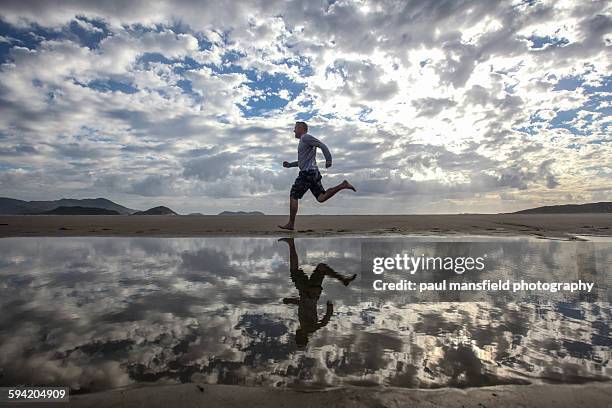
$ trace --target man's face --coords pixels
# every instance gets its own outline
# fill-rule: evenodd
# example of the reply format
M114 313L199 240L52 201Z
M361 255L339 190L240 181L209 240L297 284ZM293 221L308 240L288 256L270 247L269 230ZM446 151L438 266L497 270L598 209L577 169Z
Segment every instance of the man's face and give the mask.
M294 133L296 138L300 138L304 133L303 127L297 124L296 124L294 128Z

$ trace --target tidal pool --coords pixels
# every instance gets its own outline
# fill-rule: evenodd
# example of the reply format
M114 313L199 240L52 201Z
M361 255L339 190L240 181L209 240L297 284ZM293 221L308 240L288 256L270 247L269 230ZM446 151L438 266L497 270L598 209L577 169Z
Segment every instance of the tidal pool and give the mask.
M514 383L558 382L577 383L610 379L611 313L609 285L612 267L612 240L584 243L483 237L465 239L490 243L492 251L503 251L503 262L497 262L477 278L524 277L545 280L568 275L596 282L597 293L570 297L500 294L446 299L424 296L371 294L362 279L361 249L364 237L308 238L280 241L269 238L27 238L0 238L0 387L21 384L68 386L75 392L89 392L143 383L198 382L278 387L321 388L343 385L432 388L478 386ZM445 238L387 238L396 245L419 246L421 241L448 243Z

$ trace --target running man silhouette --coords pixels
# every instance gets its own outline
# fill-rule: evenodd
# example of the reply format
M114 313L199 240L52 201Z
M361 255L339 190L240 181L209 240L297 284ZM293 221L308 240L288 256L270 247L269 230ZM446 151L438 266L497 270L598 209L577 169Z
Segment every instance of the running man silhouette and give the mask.
M356 191L355 187L345 180L338 185L327 190L324 189L321 182L322 177L316 163L316 147L321 149L326 159L325 167L328 168L332 166L332 157L330 152L326 145L308 133L308 125L304 122L296 122L294 129L295 138L301 139L298 145L298 160L294 162L283 161L283 167L288 168L297 166L300 169L299 174L290 190L290 206L289 223L278 226L283 229L293 230L296 216L298 209L298 200L302 198L307 190L310 190L318 202L324 202L343 189L348 189Z
M325 263L319 263L309 278L299 266L299 261L293 238L282 238L278 241L286 242L289 246L290 256L290 270L291 278L299 292L299 297L283 298L283 303L298 305L298 316L300 327L296 330L295 337L296 345L300 348L304 348L308 342L308 336L323 327L327 325L333 314L333 305L328 299L326 312L322 320L318 321L317 304L322 292L322 284L325 276L330 276L338 280L347 286L356 278L356 274L351 277L344 276L337 273Z

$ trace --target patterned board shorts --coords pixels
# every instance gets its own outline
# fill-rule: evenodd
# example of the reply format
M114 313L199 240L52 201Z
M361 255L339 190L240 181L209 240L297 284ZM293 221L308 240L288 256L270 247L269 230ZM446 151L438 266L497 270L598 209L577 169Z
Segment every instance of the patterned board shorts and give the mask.
M309 188L316 199L320 194L325 193L325 189L323 187L321 183L322 176L318 170L308 170L306 171L300 171L299 174L291 188L290 197L296 199L301 199L306 192Z

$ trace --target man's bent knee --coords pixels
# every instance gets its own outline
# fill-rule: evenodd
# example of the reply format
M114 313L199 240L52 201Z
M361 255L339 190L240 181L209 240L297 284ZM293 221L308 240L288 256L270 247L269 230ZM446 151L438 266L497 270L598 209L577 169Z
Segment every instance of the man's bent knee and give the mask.
M316 199L318 202L322 202L326 201L326 198L324 193L320 194L320 195L316 197Z

